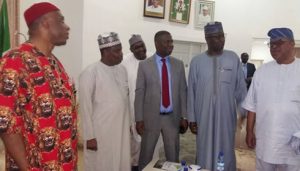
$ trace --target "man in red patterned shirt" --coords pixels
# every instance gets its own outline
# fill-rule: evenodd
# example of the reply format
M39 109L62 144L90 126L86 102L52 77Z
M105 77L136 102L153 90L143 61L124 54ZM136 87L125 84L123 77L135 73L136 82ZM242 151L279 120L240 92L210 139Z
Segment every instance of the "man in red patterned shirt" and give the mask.
M36 171L45 170L66 171L77 170L77 116L74 86L70 80L62 65L59 60L51 53L55 46L65 45L68 38L69 28L64 22L64 18L57 7L50 3L46 2L42 2L33 5L25 11L24 15L29 31L29 41L22 44L17 48L10 51L3 56L0 60L0 135L6 147L6 170Z

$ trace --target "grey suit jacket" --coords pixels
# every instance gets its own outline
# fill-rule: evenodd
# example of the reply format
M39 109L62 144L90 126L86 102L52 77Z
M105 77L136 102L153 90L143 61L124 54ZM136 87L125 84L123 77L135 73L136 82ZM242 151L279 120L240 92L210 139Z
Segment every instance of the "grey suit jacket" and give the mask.
M139 63L136 85L134 106L135 110L135 121L144 121L145 129L153 129L157 128L159 122L160 116L161 89L161 83L159 73L155 59L155 55ZM182 61L172 57L170 57L171 82L172 86L172 93L173 111L172 116L175 126L179 128L180 118L186 116L187 96L187 84L186 82L184 66Z

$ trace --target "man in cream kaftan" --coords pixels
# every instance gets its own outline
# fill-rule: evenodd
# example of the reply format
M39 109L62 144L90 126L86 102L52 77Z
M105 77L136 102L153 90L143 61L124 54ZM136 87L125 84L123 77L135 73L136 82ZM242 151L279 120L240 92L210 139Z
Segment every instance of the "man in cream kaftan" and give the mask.
M129 131L130 126L129 121L130 119L128 109L128 92L127 73L125 69L122 65L118 65L123 56L117 56L119 61L112 61L117 59L113 56L106 57L106 53L119 53L121 45L120 44L115 46L104 49L104 50L108 49L104 54L101 50L102 58L101 60L87 67L80 77L80 107L82 119L84 146L84 153L85 171L130 171L130 138ZM96 147L89 147L88 143L93 140L96 140Z

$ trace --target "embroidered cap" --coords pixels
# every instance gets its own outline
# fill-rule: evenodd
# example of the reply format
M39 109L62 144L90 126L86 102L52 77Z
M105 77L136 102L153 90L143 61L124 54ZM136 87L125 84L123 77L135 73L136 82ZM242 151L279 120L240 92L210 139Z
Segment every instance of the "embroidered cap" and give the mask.
M136 43L139 42L143 42L143 41L140 35L138 34L133 34L131 38L130 37L129 42L130 46L131 46Z
M98 41L99 47L100 50L106 48L114 46L121 44L120 40L119 39L118 34L114 32L108 32L110 33L105 33L101 35L101 33L98 37Z
M211 22L207 23L205 27L204 28L205 35L217 33L223 33L223 29L222 24L221 22L214 21L216 22Z
M268 33L268 35L270 38L271 43L272 41L276 41L282 39L294 40L293 33L291 29L287 28L275 28L271 29Z

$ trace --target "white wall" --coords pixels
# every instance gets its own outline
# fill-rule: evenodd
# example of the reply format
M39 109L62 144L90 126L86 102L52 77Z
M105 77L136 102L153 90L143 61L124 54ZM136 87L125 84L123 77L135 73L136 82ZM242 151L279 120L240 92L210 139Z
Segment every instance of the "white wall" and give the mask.
M155 52L153 38L155 33L160 30L168 30L173 35L173 39L198 42L204 42L204 35L203 30L194 28L194 9L195 0L191 0L192 2L190 20L189 25L170 22L168 21L169 13L170 0L166 0L166 4L165 19L160 19L143 17L143 0L66 0L62 1L56 0L49 1L57 4L61 9L66 18L66 23L70 25L71 29L71 34L67 46L61 47L56 49L55 53L62 61L68 71L77 79L80 71L88 65L100 59L100 53L98 49L97 38L100 33L114 31L118 33L122 42L124 55L129 52L128 40L133 33L137 33L141 34L146 43L148 51ZM239 54L245 51L249 53L252 59L259 59L263 58L267 61L271 60L266 44L257 40L267 39L267 33L270 28L275 27L290 27L294 32L295 39L300 39L300 24L299 20L300 12L299 8L300 4L300 0L288 0L287 2L280 0L215 0L215 20L223 23L224 30L226 33L226 43L225 48L233 50ZM21 1L21 15L24 9L37 0ZM22 24L21 31L26 33L27 28Z
M145 40L149 51L155 51L153 41L153 37L156 32L163 29L170 31L174 39L181 40L186 40L204 42L204 37L203 30L194 29L194 9L195 0L192 0L190 23L189 25L174 23L168 21L169 8L170 0L166 0L166 8L165 19L159 19L143 17L143 0L112 0L108 1L98 0L85 1L84 18L84 26L83 53L85 57L83 63L83 68L87 65L99 59L100 57L96 40L99 33L110 31L114 31L118 32L123 43L123 53L129 52L128 47L128 39L132 33L140 33ZM266 45L262 41L261 45L257 42L257 38L267 38L267 33L270 28L275 27L290 27L295 33L295 38L300 40L300 32L296 32L300 29L300 24L297 19L300 15L300 11L297 9L300 5L300 0L291 0L287 3L280 0L225 0L215 0L215 21L223 21L224 30L226 33L226 43L225 48L231 49L235 51L239 54L245 51L249 52L252 59L265 58L267 62L271 59ZM259 56L255 56L258 52Z
M87 65L98 60L100 56L97 43L97 37L100 33L112 31L119 33L119 36L123 44L123 50L124 54L129 53L129 47L128 40L132 34L141 34L146 44L148 51L155 52L154 43L154 34L160 30L168 30L173 35L173 39L192 41L204 41L203 36L203 31L193 29L193 24L192 22L188 25L171 22L168 21L169 7L170 0L166 0L166 4L165 19L159 19L155 18L143 17L143 10L144 0L112 0L108 1L98 0L90 0L84 2L85 4L84 9L84 25L83 52L85 59L83 62L83 68ZM191 21L193 21L194 8L191 8Z
M253 42L252 43L252 49L251 56L252 54L252 59L261 59L265 60L263 61L264 63L269 61L273 60L273 59L269 52L269 48L267 44L269 39L267 38L254 38Z
M300 40L300 23L298 20L300 13L298 9L300 2L299 0L290 0L286 3L280 0L238 0L240 1L232 0L216 0L216 19L222 21L225 31L227 32L226 47L235 50L239 54L244 51L250 52L250 59L263 59L265 63L273 59L272 58L269 53L269 50L265 41L268 40L267 32L274 27L287 27L291 28L294 32L295 39Z

